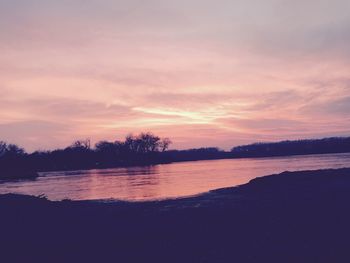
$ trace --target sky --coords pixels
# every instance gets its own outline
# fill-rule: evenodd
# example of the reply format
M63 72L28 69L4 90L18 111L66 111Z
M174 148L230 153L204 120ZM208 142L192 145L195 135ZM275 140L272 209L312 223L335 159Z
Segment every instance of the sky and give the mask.
M77 139L89 138L94 142L104 139L112 141L121 140L129 133L152 132L162 137L169 137L173 142L172 148L181 149L205 146L229 149L233 146L255 142L350 135L350 0L143 0L0 0L0 140L16 143L31 151L67 146Z

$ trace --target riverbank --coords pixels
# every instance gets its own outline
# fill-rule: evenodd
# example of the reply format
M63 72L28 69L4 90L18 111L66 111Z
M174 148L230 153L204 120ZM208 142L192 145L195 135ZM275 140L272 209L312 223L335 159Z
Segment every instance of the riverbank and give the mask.
M0 223L2 227L0 238L1 257L8 262L192 262L349 262L350 257L348 237L350 233L350 211L348 207L350 199L350 169L339 169L302 172L290 172L258 178L238 187L215 190L195 197L155 202L140 202L136 203L124 202L72 201L52 202L43 198L15 195L0 195Z

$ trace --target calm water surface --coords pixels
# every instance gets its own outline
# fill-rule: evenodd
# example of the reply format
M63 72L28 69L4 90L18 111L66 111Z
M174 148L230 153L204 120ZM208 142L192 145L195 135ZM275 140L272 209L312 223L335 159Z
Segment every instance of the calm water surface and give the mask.
M243 184L256 177L287 171L310 170L318 169L350 167L350 153L341 154L314 155L271 158L218 160L208 161L185 162L144 167L123 168L82 171L58 172L42 173L40 177L32 181L7 182L0 184L0 194L7 193L17 193L35 195L45 194L50 200L61 200L67 198L75 200L100 199L145 200L172 198L193 195L215 189Z

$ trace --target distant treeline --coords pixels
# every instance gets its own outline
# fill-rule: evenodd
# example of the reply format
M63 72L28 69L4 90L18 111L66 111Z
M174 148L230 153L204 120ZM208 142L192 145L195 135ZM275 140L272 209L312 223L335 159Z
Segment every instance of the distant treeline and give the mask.
M273 143L255 143L253 144L235 147L230 152L236 157L265 157L278 156L295 155L314 154L337 153L341 153L350 152L350 137L332 137L334 138L329 138L309 140L284 141Z
M317 140L284 141L275 143L258 143L235 147L229 152L221 150L218 148L204 148L184 150L168 150L172 140L165 138L161 138L151 133L142 133L136 136L129 135L122 141L108 142L110 141L100 141L93 148L89 140L79 140L64 149L59 149L51 151L37 151L30 154L26 153L24 149L16 145L7 143L0 141L0 179L34 178L38 175L37 172L67 170L106 168L156 164L185 161L237 158L262 157L312 154L335 153L350 152L350 137L346 138L328 138Z

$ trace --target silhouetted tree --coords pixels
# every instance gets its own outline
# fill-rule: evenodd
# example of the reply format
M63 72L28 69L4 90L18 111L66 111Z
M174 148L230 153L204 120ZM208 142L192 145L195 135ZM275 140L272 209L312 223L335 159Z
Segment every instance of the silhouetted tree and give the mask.
M156 136L151 133L141 133L137 138L139 150L140 153L146 153L155 152L159 150L160 137Z
M16 155L14 156L18 155L16 156L24 155L25 153L24 149L14 144L10 144L8 145L7 146L7 154Z
M7 143L3 142L5 141L0 141L0 157L4 155L5 155L7 148Z
M70 147L70 148L75 149L89 150L91 148L91 144L90 139L86 139L84 140L78 140L74 142L73 143Z
M150 133L142 133L137 136L131 135L126 136L126 138L124 144L127 149L131 152L139 154L144 154L157 152L161 151L165 151L170 146L171 142L168 138L163 139Z
M95 148L97 152L110 153L114 153L115 149L115 145L116 146L114 143L106 141L101 141L95 144Z
M7 144L6 142L2 141L0 141L0 157L6 155L17 156L24 155L25 153L24 149L14 144Z
M159 146L162 152L166 151L169 147L172 142L169 138L163 138L159 144Z

